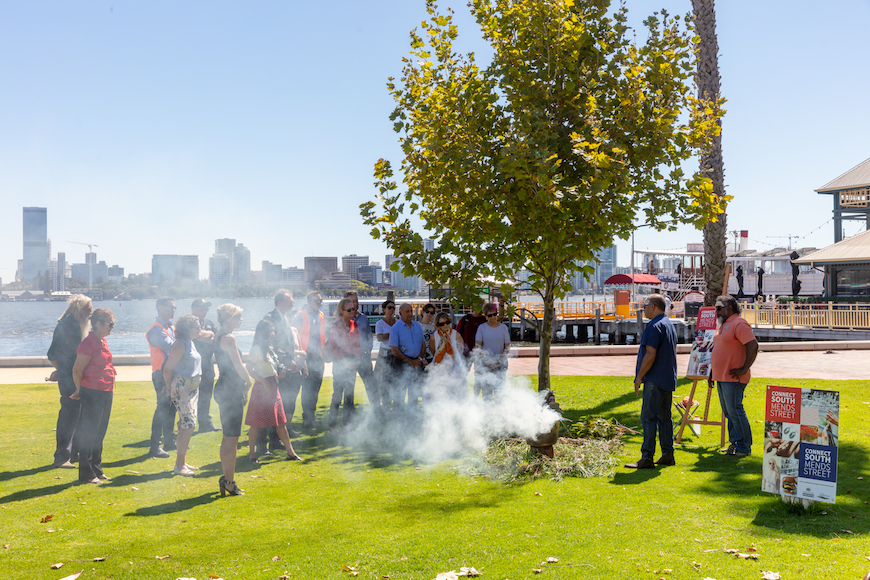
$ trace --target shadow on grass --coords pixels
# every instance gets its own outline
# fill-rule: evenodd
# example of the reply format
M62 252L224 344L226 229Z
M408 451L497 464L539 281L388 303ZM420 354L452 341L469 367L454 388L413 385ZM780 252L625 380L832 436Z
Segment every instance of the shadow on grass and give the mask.
M208 504L220 498L216 492L214 493L208 493L197 496L162 504L140 508L135 511L124 514L125 517L146 517L170 514L181 512L200 506Z
M657 468L651 469L634 469L628 472L619 472L615 473L608 483L619 486L632 485L639 485L650 481L661 475L661 470L666 468Z
M56 469L52 464L49 464L44 466L16 471L8 471L0 472L0 482L8 481L20 477L24 477L38 474Z
M513 502L520 491L519 487L504 487L499 488L498 493L493 493L491 489L483 488L471 492L465 493L461 499L446 491L433 490L411 495L403 495L395 498L393 503L382 510L411 519L431 517L434 512L446 515L454 514L469 510L495 508L507 503Z
M626 410L622 411L616 411L616 409L626 406L635 401L639 401L639 399L632 390L616 397L601 402L594 406L582 409L563 408L562 413L563 417L573 422L577 421L583 417L601 417L608 419L612 417L624 425L632 424L640 425L639 412L635 412Z
M78 482L69 482L38 488L22 490L0 498L0 504L11 503L59 493L79 483Z

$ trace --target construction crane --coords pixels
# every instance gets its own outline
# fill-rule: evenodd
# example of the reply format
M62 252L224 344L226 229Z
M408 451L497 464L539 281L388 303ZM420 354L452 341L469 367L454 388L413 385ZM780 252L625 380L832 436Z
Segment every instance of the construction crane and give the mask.
M93 268L93 262L86 259L86 262L88 266L88 288L91 289L92 288ZM73 241L66 241L69 243L77 244L81 245L85 245L89 247L89 253L93 253L93 248L98 246L97 244L85 243Z
M73 241L67 241L67 243L72 243L82 245L87 245L89 248L89 253L93 252L92 248L94 247L98 247L98 245L97 244L85 243Z

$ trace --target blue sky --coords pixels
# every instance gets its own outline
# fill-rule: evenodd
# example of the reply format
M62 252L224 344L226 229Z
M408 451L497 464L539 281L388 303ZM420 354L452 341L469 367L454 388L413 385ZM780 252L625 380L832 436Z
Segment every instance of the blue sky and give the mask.
M302 268L304 256L366 254L383 264L386 247L371 239L359 216L358 205L374 197L372 166L380 156L400 164L397 138L387 117L394 106L384 86L389 76L399 76L410 32L426 14L424 0L314 3L287 0L252 3L208 2L2 2L0 12L0 277L10 282L22 253L22 206L48 206L48 226L54 252L65 251L69 261L82 262L86 248L71 241L97 244L98 258L134 273L149 271L152 253L199 254L201 277L205 277L216 238L234 237L250 249L255 270L262 260ZM866 39L870 1L845 0L835 3L726 0L717 5L723 95L728 99L723 138L727 189L735 198L729 209L729 229L746 229L757 250L788 242L771 236L804 235L795 245L825 246L833 242L831 211L831 198L812 191L870 156L867 64L870 54ZM701 241L701 233L689 228L663 235L642 228L636 235L636 248L684 248L686 242ZM440 4L456 9L460 51L488 52L464 4ZM689 11L690 1L626 0L634 23L662 6L673 13ZM629 243L619 241L619 264L628 265ZM858 222L846 222L847 236L862 230Z

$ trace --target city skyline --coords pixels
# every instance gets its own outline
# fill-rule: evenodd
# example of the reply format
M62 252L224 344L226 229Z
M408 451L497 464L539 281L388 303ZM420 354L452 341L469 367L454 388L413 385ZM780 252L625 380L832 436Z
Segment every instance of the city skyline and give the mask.
M0 71L9 86L0 115L0 190L6 211L0 213L0 279L14 280L24 227L15 207L49 207L48 225L54 253L64 252L69 263L79 250L72 242L98 244L102 258L133 273L148 272L153 254L198 255L204 272L216 238L244 239L254 264L300 265L306 255L386 255L390 251L362 225L358 205L375 198L372 167L381 156L399 165L402 150L388 117L394 106L385 86L389 76L398 76L409 49L407 33L426 17L424 2L336 2L327 8L301 3L252 6L193 2L171 8L145 4L59 4L46 11L38 2L0 4ZM861 26L870 19L868 2L845 0L833 8L806 1L793 2L785 12L778 4L733 0L716 6L723 96L728 100L723 125L723 150L727 193L734 196L728 211L728 230L749 230L751 247L760 250L789 245L825 247L834 241L830 199L813 191L870 157L862 138L870 122L859 97L870 81L855 73L870 53ZM702 240L702 232L682 226L671 234L639 229L634 239L637 249L679 249ZM473 51L483 66L491 53L463 2L455 8L459 52ZM685 14L691 6L682 0L628 0L629 23L638 30L643 19L664 6L671 14ZM629 242L617 239L620 266L629 264ZM846 236L861 232L862 224L848 223Z

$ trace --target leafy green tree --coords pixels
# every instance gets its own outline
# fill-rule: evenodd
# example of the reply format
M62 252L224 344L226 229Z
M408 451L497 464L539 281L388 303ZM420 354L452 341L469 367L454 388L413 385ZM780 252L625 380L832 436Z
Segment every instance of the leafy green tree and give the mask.
M427 2L428 20L411 32L411 49L398 82L391 78L387 86L397 105L391 117L403 148L401 191L388 161L381 159L374 165L378 200L361 204L361 213L374 238L383 238L393 254L400 257L405 275L420 273L431 285L451 288L454 302L468 304L485 277L509 281L519 269L529 270L529 286L543 297L545 316L537 322L541 337L538 389L550 386L549 358L554 301L570 291L570 277L577 269L590 276L592 267L578 267L575 262L593 262L597 249L611 244L615 236L628 239L638 216L655 229L673 228L676 221L701 226L721 212L722 199L714 196L709 179L699 174L685 175L681 165L709 142L721 113L717 103L699 102L692 89L694 75L691 21L657 13L645 20L647 41L637 45L626 22L626 7L611 10L609 0L472 0L469 7L494 51L492 62L481 69L473 54L458 55L452 47L457 34L451 11L440 13L434 1ZM424 251L423 237L436 240L435 250Z

